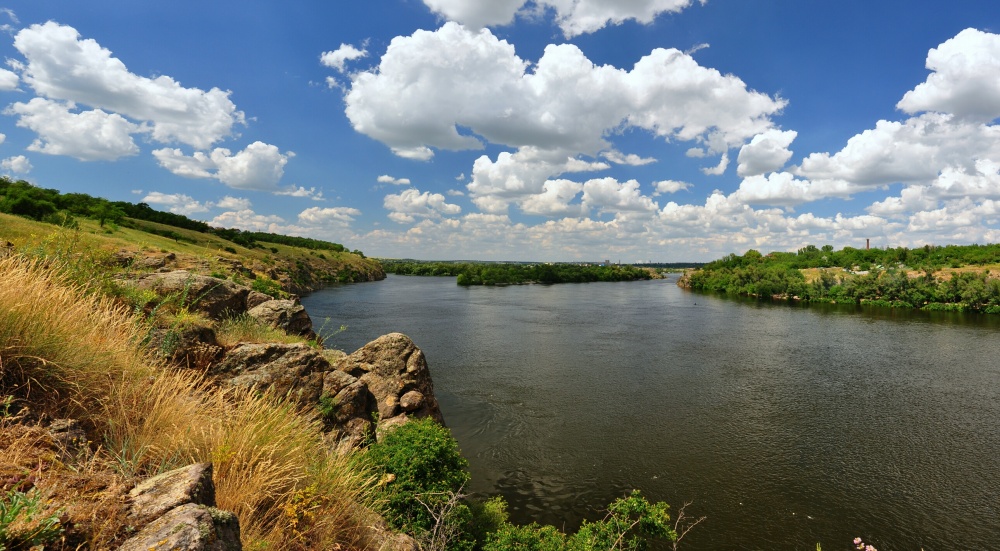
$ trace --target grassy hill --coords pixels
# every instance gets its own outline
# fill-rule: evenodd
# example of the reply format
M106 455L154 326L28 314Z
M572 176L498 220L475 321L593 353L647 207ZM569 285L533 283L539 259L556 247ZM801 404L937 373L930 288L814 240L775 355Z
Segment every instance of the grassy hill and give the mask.
M382 266L376 261L352 252L314 249L260 241L252 248L244 247L216 235L143 220L124 219L122 224L101 224L96 220L79 218L74 221L75 230L12 215L0 213L0 246L8 242L14 251L31 252L34 256L65 255L85 255L108 266L117 265L121 268L137 271L158 269L159 261L169 257L168 267L231 279L257 287L278 286L286 292L302 294L331 283L369 281L385 278Z

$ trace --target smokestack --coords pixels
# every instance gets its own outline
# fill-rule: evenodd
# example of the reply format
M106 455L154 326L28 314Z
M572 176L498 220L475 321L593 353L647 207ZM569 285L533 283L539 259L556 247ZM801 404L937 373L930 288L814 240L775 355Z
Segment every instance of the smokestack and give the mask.
M866 250L870 250L870 238L866 238Z

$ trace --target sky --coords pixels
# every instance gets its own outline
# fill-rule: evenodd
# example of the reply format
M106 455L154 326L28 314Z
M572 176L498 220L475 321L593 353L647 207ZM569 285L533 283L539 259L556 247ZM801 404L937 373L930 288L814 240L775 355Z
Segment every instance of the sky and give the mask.
M256 2L174 0L170 2L0 0L0 173L35 185L138 203L222 226L328 239L377 257L429 259L661 262L705 261L748 250L794 251L807 245L890 247L1000 242L1000 12L994 0L840 0L407 0Z

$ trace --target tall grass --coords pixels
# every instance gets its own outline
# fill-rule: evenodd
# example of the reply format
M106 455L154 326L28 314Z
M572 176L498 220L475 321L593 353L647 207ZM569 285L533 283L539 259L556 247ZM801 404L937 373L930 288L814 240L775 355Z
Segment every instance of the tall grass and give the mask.
M273 396L209 387L194 371L165 369L141 344L148 330L143 321L111 300L85 291L53 268L19 255L0 260L0 396L12 395L39 412L82 420L94 441L102 444L104 456L123 474L135 478L197 461L214 461L217 504L239 515L244 545L250 548L285 549L344 546L358 548L365 546L367 512L363 505L370 481L349 455L327 452L316 418Z

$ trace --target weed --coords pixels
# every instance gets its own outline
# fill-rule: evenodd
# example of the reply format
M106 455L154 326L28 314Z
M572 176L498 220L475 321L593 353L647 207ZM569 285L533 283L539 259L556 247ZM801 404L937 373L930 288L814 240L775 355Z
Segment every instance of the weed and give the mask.
M59 519L61 512L52 508L51 504L43 501L38 491L33 489L26 493L15 490L9 491L0 498L0 549L6 548L19 549L45 545L58 539L63 531Z

